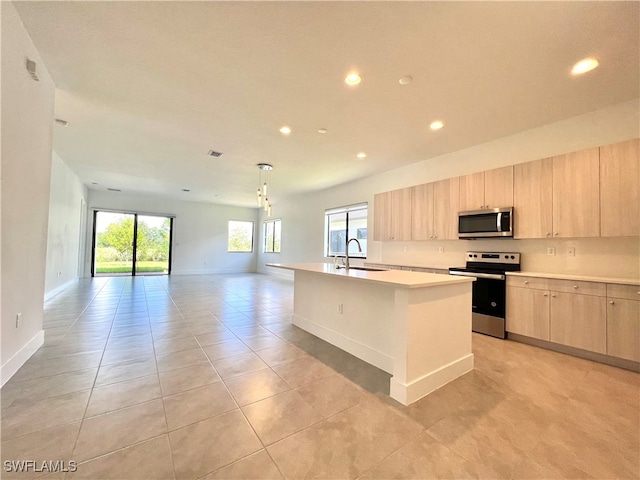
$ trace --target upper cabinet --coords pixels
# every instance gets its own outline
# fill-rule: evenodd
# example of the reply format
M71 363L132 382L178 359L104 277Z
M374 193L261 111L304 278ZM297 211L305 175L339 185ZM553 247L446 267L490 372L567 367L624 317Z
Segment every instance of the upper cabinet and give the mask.
M552 183L553 203L553 237L596 237L600 235L599 161L599 148L580 151L553 157L553 179Z
M459 181L458 177L413 187L411 196L412 204L412 240L447 239L457 239L457 214L459 210Z
M434 238L434 194L433 196L434 187L434 183L430 183L412 187L411 199L412 203L411 215L412 217L412 240L426 240Z
M600 194L601 236L636 236L640 235L640 144L640 140L636 139L626 142L600 147Z
M607 236L640 236L640 138L624 142L472 174L376 195L374 201L374 240L398 240L457 239L457 212L468 211L514 206L514 238L573 238Z
M459 199L459 193L460 177L454 177L433 183L434 201L434 213L433 217L434 233L434 238L443 239L458 239L458 226L457 215L460 210Z
M515 238L540 238L551 237L553 232L552 215L552 194L553 162L551 158L514 165L514 234Z
M398 190L376 194L374 197L374 240L380 241L397 240L411 240L411 187Z
M476 173L460 177L460 211L467 211L494 208L509 207L513 205L513 166L505 167Z

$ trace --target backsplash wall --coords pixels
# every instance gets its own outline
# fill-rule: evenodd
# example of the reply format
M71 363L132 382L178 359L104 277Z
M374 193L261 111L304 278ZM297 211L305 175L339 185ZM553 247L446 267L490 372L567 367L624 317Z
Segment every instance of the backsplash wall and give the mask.
M636 237L616 237L614 238L538 239L515 240L511 239L390 242L378 242L377 248L370 252L368 262L447 268L453 266L463 266L465 262L464 253L470 251L520 252L523 271L565 274L589 275L635 279L640 279L640 239ZM568 255L567 250L570 246L575 248L575 256ZM549 247L555 249L555 255L550 255L546 252ZM443 253L439 253L439 247L443 247Z

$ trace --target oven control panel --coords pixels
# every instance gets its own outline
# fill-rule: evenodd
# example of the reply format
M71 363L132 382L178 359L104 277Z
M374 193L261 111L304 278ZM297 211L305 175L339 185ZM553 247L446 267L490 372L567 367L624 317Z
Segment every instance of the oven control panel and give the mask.
M520 265L520 253L510 252L466 252L466 261L474 263L490 263L513 264Z

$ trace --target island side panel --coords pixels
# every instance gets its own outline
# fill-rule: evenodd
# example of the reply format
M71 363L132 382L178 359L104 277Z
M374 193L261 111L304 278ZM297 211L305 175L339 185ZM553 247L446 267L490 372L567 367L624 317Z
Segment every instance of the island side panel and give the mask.
M389 373L393 373L393 351L395 304L395 287L387 285L316 273L296 270L294 280L294 313L292 323L367 362ZM339 313L339 305L342 305L342 313Z
M410 404L472 369L473 365L471 326L472 301L471 296L471 283L448 285L417 289L397 289L396 294L396 305L394 353L394 369L391 381L391 396L404 404Z

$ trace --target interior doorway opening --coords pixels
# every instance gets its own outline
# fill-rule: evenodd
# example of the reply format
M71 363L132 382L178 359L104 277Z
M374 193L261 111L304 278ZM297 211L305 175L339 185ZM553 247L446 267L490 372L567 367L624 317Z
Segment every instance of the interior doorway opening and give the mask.
M93 226L92 276L168 275L171 271L173 217L159 215L95 210Z

